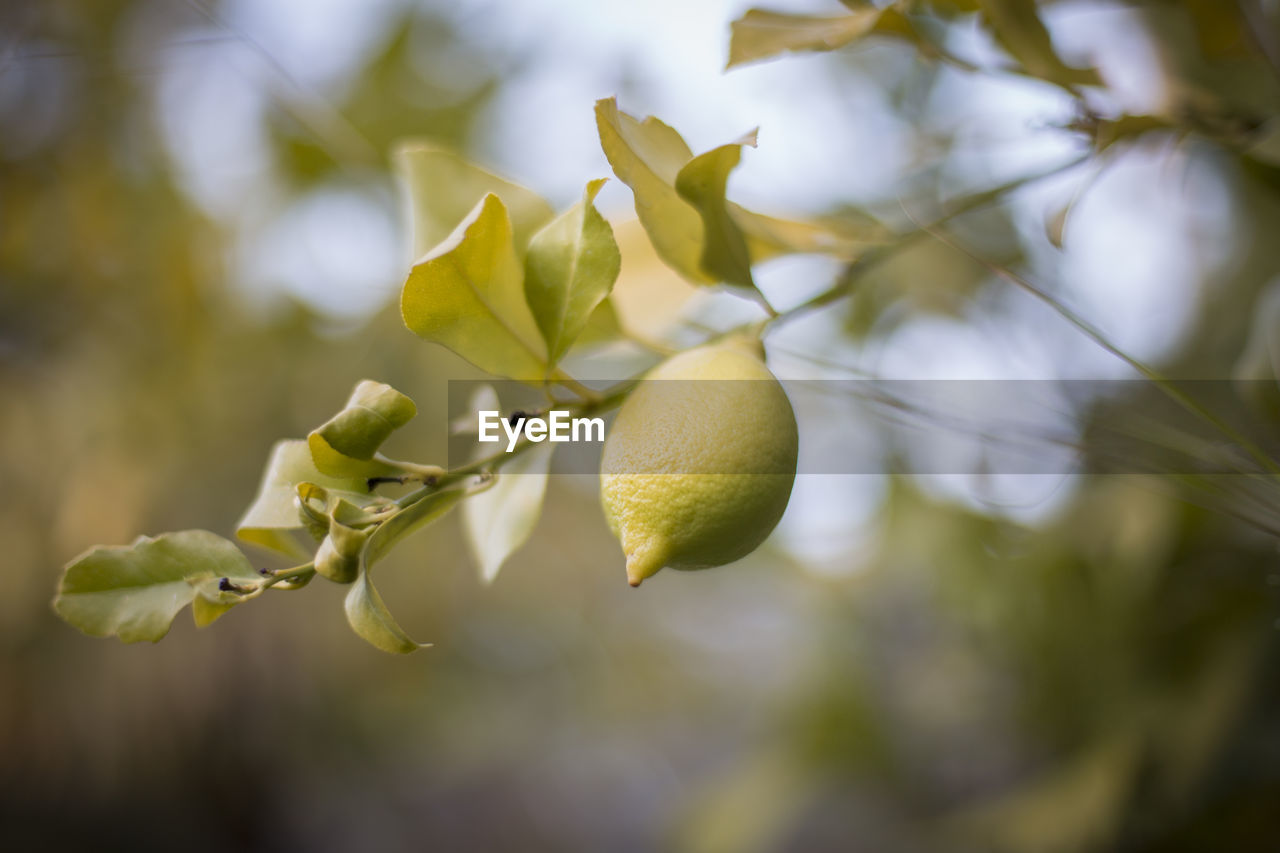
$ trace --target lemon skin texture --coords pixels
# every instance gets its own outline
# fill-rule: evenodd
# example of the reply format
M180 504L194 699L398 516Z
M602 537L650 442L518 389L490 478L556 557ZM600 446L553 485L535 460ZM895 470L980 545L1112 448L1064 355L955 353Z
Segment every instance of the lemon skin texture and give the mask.
M786 508L794 482L798 445L797 421L785 391L765 365L763 349L757 339L734 338L679 353L650 372L622 406L603 447L601 470L601 497L608 525L623 546L628 582L634 587L664 567L682 570L702 569L731 563L754 551L773 530Z

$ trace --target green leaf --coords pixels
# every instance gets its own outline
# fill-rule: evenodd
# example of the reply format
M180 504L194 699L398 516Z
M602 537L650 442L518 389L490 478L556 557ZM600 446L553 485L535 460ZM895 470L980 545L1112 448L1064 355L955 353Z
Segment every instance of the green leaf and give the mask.
M509 212L517 248L523 248L536 230L553 218L553 208L536 193L485 170L451 152L419 142L411 142L401 146L393 156L393 163L408 189L413 223L413 258L420 258L448 237L459 223L486 194L493 193L502 199Z
M366 506L380 499L369 491L366 479L361 477L342 478L325 475L316 468L308 442L303 440L281 440L272 449L257 496L238 523L236 533L239 539L301 559L309 559L314 549L303 546L291 533L305 527L296 502L299 484L312 484L337 493L358 506Z
M546 345L551 364L558 361L583 331L592 313L608 294L617 278L620 268L620 254L609 224L592 203L606 179L598 179L588 184L581 202L538 232L530 243L525 262L525 294Z
M729 174L740 162L742 145L756 146L756 132L754 131L742 140L715 148L692 159L677 174L675 185L679 196L699 211L704 227L704 238L699 267L714 279L730 284L755 288L751 270L751 260L745 236L729 210L726 193Z
M416 408L412 400L388 385L364 379L357 385L343 410L308 435L308 443L316 469L327 476L343 478L366 478L385 475L388 466L374 459L377 450L390 434L416 416Z
M392 545L417 530L438 520L448 513L468 493L458 488L431 493L420 500L410 504L379 526L371 536L365 551L366 569L386 555Z
M462 507L464 528L471 552L477 563L483 581L489 583L494 580L506 559L528 539L540 516L554 445L549 443L528 448L505 464L493 485L481 493L471 496ZM477 392L471 403L471 411L501 409L499 399L491 387L485 386Z
M118 636L123 642L158 641L166 635L176 614L200 594L192 581L226 578L257 581L257 576L245 555L231 542L208 531L192 530L165 534L155 538L141 537L128 547L95 547L67 565L54 602L55 611L65 620L91 636Z
M703 224L697 210L681 198L674 186L677 174L693 157L691 150L675 130L652 116L640 121L618 110L615 98L597 101L595 111L602 149L615 173L633 192L637 214L657 253L667 265L692 283L713 284L713 279L702 271Z
M990 27L996 39L1022 66L1031 75L1073 91L1079 86L1098 86L1103 84L1095 69L1069 67L1056 53L1048 31L1041 20L1035 0L981 0L983 17Z
M356 634L381 650L398 654L405 654L431 645L414 642L393 618L370 579L373 565L385 555L393 544L413 531L434 522L449 512L466 493L457 489L432 493L406 507L375 530L364 549L361 569L345 600L345 610L349 624Z
M537 324L525 298L522 269L513 246L511 224L503 203L496 195L487 194L447 240L413 266L403 289L401 307L405 325L421 338L443 345L481 369L493 374L531 382L539 381L547 372L545 350Z
M834 17L823 17L782 13L759 9L751 9L731 24L731 40L727 68L771 58L785 52L800 51L830 51L841 47L873 31L881 15L881 11L873 6L852 9L850 14Z
M345 610L348 621L355 633L375 647L387 652L397 654L407 654L429 645L416 643L407 635L390 614L377 590L371 583L368 572L364 571L359 574L345 598Z

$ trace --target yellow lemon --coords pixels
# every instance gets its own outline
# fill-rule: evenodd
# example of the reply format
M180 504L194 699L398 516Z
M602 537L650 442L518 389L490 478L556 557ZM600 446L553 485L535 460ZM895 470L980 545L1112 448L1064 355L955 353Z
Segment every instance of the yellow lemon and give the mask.
M626 556L628 581L634 587L664 567L688 570L724 565L750 554L771 533L787 506L795 475L799 439L794 413L783 388L764 364L762 346L755 338L732 338L678 354L651 371L621 407L604 445L601 467L601 492L605 515Z

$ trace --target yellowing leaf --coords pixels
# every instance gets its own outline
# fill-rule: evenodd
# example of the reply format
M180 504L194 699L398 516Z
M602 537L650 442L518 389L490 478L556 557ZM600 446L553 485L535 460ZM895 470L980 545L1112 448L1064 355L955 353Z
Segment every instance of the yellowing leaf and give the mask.
M875 222L817 222L781 219L755 213L725 199L721 183L736 162L732 149L749 144L749 138L712 150L695 159L677 132L652 116L640 121L618 110L615 98L597 102L596 112L601 144L617 176L633 190L637 215L659 259L686 280L699 286L723 281L740 285L750 280L749 265L782 255L798 253L820 253L847 260L855 257L869 244L885 241L888 231ZM743 258L741 240L745 240L747 259ZM624 276L628 252L623 252ZM684 188L678 188L683 173Z
M411 399L388 385L364 379L357 385L343 410L307 436L315 467L323 474L334 477L363 478L386 475L380 470L387 467L374 459L377 450L393 431L404 425L416 415L416 408Z
M725 283L754 288L747 242L738 224L730 213L726 193L729 174L739 163L743 144L755 147L756 135L754 131L742 141L721 146L694 158L681 169L676 178L676 189L680 196L698 210L704 224L704 241L700 264L702 270L714 278Z
M395 152L393 161L408 190L413 224L413 258L420 258L450 235L458 224L486 194L493 193L502 199L511 219L515 244L519 248L524 247L534 232L553 217L553 208L533 191L483 169L451 152L423 143L406 143Z
M246 557L233 543L208 531L192 530L165 534L155 538L140 537L129 547L97 547L80 556L67 565L54 602L55 611L65 620L91 636L118 636L123 642L158 641L166 635L176 614L199 595L193 581L222 578L257 580L257 576Z
M532 382L540 380L548 372L544 344L525 297L521 267L514 248L511 226L504 204L496 195L487 194L445 242L439 245L412 268L402 293L401 307L404 324L419 337L443 345L480 368L492 374Z
M596 102L596 117L602 148L615 173L634 193L636 211L658 255L673 269L690 281L703 284L713 283L713 279L702 271L703 224L698 212L680 196L674 185L678 172L692 157L692 153L677 132L653 116L640 121L618 110L614 97Z
M868 247L886 242L891 236L889 230L868 216L855 220L834 220L822 223L809 221L784 219L752 212L730 202L728 207L746 238L752 262L760 263L771 258L792 254L822 254L848 261L855 258Z
M880 10L872 6L852 10L850 14L833 17L823 17L774 12L761 9L750 9L739 19L732 23L728 68L770 58L785 52L796 51L828 51L841 47L873 30L881 14Z
M591 315L609 293L617 277L620 266L619 252L610 226L595 207L593 201L605 181L601 179L589 182L581 202L538 232L531 240L525 262L525 291L528 302L546 344L550 362L554 365L584 329Z

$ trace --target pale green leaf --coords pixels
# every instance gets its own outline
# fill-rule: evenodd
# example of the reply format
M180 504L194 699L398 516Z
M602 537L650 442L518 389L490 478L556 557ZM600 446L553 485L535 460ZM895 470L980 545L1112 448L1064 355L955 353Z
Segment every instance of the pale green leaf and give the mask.
M222 578L256 580L257 576L244 554L231 542L207 531L191 530L165 534L155 538L141 537L128 547L96 547L67 564L53 605L62 618L91 636L118 636L123 642L158 641L166 635L176 614L199 594L192 581Z
M1079 86L1099 86L1102 82L1095 69L1068 66L1057 54L1048 31L1041 20L1035 0L981 0L983 17L990 27L996 39L1022 66L1029 74L1072 91Z
M691 159L678 173L675 184L678 194L697 210L702 219L704 237L700 263L701 270L717 281L745 287L755 287L751 271L751 260L745 236L730 212L726 196L728 176L739 163L743 144L756 146L755 132L742 141L720 146Z
M345 598L345 611L349 624L356 634L377 648L393 654L406 654L429 645L416 643L408 636L389 613L380 595L371 583L367 572L360 572Z
M376 452L390 434L416 416L416 408L412 400L388 385L364 379L357 385L343 410L307 436L315 467L325 475L342 478L365 478L388 475L384 470L388 467L375 459Z
M446 238L486 194L493 193L501 198L510 215L516 248L524 247L534 232L553 217L553 208L534 192L485 170L451 152L419 142L403 144L395 153L393 161L408 190L413 224L413 259L419 259Z
M398 654L405 654L430 645L414 642L391 615L370 578L373 565L387 553L391 545L410 533L435 521L447 514L466 493L458 490L432 493L405 508L378 527L370 537L363 551L361 569L345 600L345 610L349 624L356 634L381 650Z
M291 533L305 527L296 503L299 484L310 483L338 493L358 506L368 505L378 499L370 493L366 479L360 477L340 478L322 474L315 466L308 443L303 440L281 440L272 449L257 496L238 523L236 532L239 539L301 559L309 559L314 547L304 547Z
M652 116L640 121L618 110L614 97L596 102L597 126L603 151L615 173L633 192L637 214L659 257L672 269L691 282L705 284L715 283L702 270L703 224L697 210L681 198L674 185L678 173L692 158L692 153L676 131Z
M833 17L822 17L775 12L761 9L751 9L731 24L731 37L728 68L770 58L782 53L796 51L830 51L843 46L873 31L881 15L881 11L873 6L851 10L850 14Z
M522 269L513 246L511 224L503 203L496 195L487 194L449 238L414 265L404 286L401 303L402 315L406 326L421 338L444 345L479 368L493 374L531 382L540 380L547 372L544 342L525 298Z
M583 331L592 313L608 294L617 278L620 267L620 254L610 226L592 203L606 180L600 179L588 184L581 202L538 232L531 240L525 262L525 290L527 299L547 347L551 364L557 362Z
M505 560L529 538L540 516L554 445L546 443L531 447L505 464L497 475L497 481L490 488L469 498L463 506L463 521L468 543L479 568L482 579L487 583L494 580Z
M422 499L408 505L380 525L370 537L364 556L367 569L384 557L393 543L438 520L448 513L467 494L463 490L453 489L430 493Z

